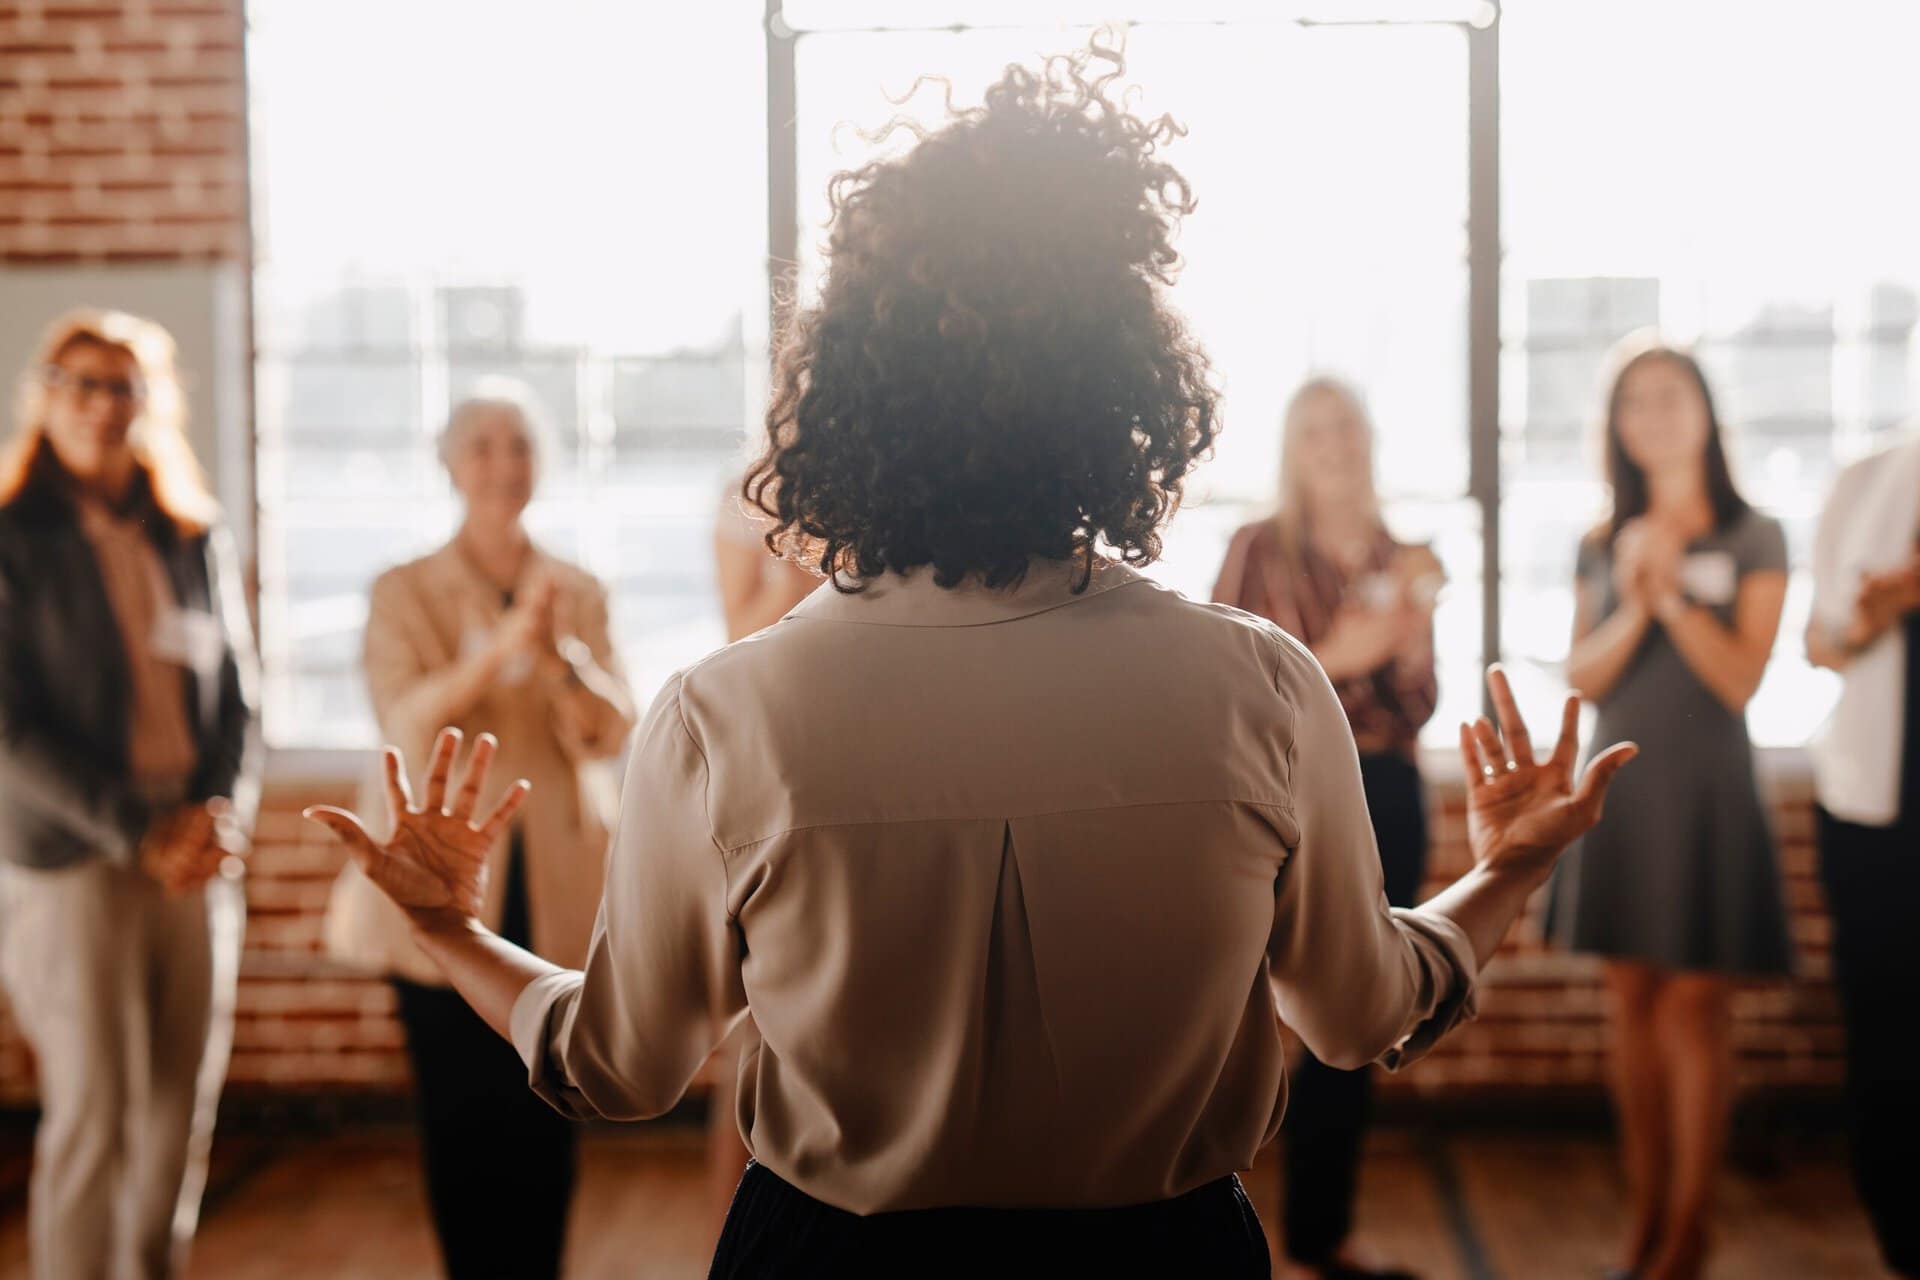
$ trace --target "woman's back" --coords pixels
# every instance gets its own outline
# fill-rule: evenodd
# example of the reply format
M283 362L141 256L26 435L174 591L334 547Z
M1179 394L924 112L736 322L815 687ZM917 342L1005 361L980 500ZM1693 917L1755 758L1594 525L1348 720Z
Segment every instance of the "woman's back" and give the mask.
M630 790L609 871L608 904L574 1025L538 1044L538 983L513 1020L542 1088L614 1115L664 1109L697 1063L697 1048L666 1055L648 1024L671 1023L667 1008L729 1015L750 1004L758 1037L745 1054L738 1104L756 1158L819 1198L860 1212L937 1205L1122 1205L1167 1198L1246 1166L1277 1129L1284 1100L1282 1053L1267 960L1295 1026L1329 1057L1375 1059L1448 999L1463 1001L1472 959L1445 926L1387 913L1349 738L1336 700L1311 658L1269 625L1233 610L1190 602L1119 567L1102 567L1084 594L1071 593L1071 565L1043 564L1011 591L936 587L928 574L882 579L858 596L821 589L780 624L691 668L656 703L634 777L682 756L692 814L659 785ZM662 931L624 926L627 891L657 916L661 895L687 896L710 972L662 974ZM703 827L710 844L694 851L679 847Z

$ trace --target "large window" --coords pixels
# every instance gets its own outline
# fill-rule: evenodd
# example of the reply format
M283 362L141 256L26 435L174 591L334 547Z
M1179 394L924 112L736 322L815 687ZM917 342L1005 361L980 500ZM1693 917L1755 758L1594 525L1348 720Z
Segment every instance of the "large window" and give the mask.
M1185 263L1173 297L1205 344L1222 385L1224 433L1168 533L1166 560L1149 571L1192 595L1207 596L1234 526L1269 511L1278 489L1279 419L1291 389L1312 372L1337 372L1362 389L1377 427L1380 479L1390 521L1401 536L1434 542L1453 579L1438 616L1443 702L1436 724L1476 710L1481 647L1478 507L1467 499L1467 47L1464 27L1453 24L1317 26L1262 21L1252 26L1143 24L1126 36L1127 80L1141 87L1134 104L1145 113L1171 112L1190 132L1167 152L1191 182L1199 203L1177 242ZM800 35L796 55L803 282L817 271L831 174L912 142L912 133L884 129L890 119L938 120L949 92L957 105L971 105L1006 64L1085 43L1085 30L990 29L966 31L816 31ZM945 78L912 90L921 75Z
M487 374L516 377L534 389L554 436L530 524L543 544L597 572L613 589L615 635L642 690L722 640L712 589L709 535L726 473L734 469L765 366L764 49L757 11L741 5L659 7L605 3L471 4L458 0L316 4L258 0L250 6L256 218L261 250L256 279L261 608L268 739L277 746L365 746L374 739L357 660L368 584L381 569L441 544L457 513L433 447L450 402Z
M1649 326L1697 347L1727 423L1737 477L1749 498L1785 523L1796 568L1776 657L1748 719L1762 745L1801 744L1822 718L1836 690L1802 658L1812 527L1837 467L1888 440L1920 407L1920 168L1911 163L1912 50L1920 47L1920 8L1850 0L1814 6L1600 0L1509 0L1503 21L1503 646L1536 703L1558 695L1572 612L1571 572L1577 539L1604 510L1592 427L1599 410L1603 356L1618 337Z
M1433 542L1452 578L1438 616L1443 699L1433 738L1479 707L1485 488L1470 490L1469 351L1500 344L1499 424L1480 444L1500 465L1498 643L1536 715L1559 695L1570 620L1572 551L1602 507L1590 436L1603 354L1620 335L1650 325L1698 347L1718 393L1748 496L1786 522L1797 566L1805 564L1815 513L1837 466L1888 438L1920 405L1920 169L1905 162L1907 51L1920 46L1920 9L1853 0L1793 9L1716 0L1509 0L1498 17L1500 117L1472 98L1468 23L1492 18L1491 4L1296 5L1308 22L1279 21L1271 4L1139 4L1126 49L1139 109L1172 112L1191 132L1170 151L1199 197L1179 244L1187 265L1174 296L1210 351L1224 391L1224 436L1171 529L1159 576L1194 595L1207 593L1232 528L1267 511L1277 487L1279 412L1309 373L1336 372L1361 387L1379 432L1380 483L1396 533ZM1006 63L1083 44L1087 5L932 5L974 29L872 30L930 8L825 0L789 4L775 47L793 59L793 190L767 151L762 0L661 8L611 3L330 5L254 0L262 588L270 737L280 745L365 744L370 733L356 665L365 586L380 568L444 539L454 514L431 445L449 400L482 374L513 373L537 388L560 441L533 519L541 537L611 581L618 632L642 692L720 639L706 546L715 503L764 392L768 173L796 211L803 290L817 277L830 174L912 140L887 120L936 118L946 89L970 103ZM1833 694L1798 656L1807 584L1796 572L1779 654L1751 714L1761 743L1803 742ZM1500 131L1502 253L1472 265L1499 289L1501 331L1470 326L1469 136L1476 123Z

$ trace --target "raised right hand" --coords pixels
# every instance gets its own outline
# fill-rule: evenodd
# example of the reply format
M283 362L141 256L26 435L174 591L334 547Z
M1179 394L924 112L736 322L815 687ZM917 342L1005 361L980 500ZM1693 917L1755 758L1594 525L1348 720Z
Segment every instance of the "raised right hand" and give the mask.
M1487 681L1500 723L1498 732L1484 716L1460 727L1460 744L1466 783L1469 845L1476 865L1543 879L1563 850L1598 821L1608 786L1616 772L1639 752L1636 743L1618 743L1591 761L1576 785L1574 771L1578 748L1579 697L1570 694L1565 702L1560 737L1550 758L1536 762L1528 730L1520 715L1505 672L1496 665L1488 670Z

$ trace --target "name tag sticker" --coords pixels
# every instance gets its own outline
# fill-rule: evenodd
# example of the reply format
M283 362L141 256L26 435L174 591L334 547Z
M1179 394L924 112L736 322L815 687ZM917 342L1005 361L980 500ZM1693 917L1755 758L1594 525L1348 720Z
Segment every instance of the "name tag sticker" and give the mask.
M1699 605L1724 606L1734 602L1737 586L1737 567L1733 554L1723 551L1693 553L1684 558L1680 567L1680 583L1687 597Z
M219 671L226 649L224 630L218 617L206 611L176 608L163 612L156 620L149 639L150 649L156 658L190 669L203 678L210 677Z

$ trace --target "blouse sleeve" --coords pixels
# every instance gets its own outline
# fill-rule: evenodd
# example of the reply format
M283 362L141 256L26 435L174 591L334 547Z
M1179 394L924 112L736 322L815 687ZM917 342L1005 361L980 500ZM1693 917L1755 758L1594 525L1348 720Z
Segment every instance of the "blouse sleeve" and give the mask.
M584 971L565 971L530 982L511 1011L511 1033L536 1093L566 1114L625 1120L655 1117L674 1106L705 1059L745 1011L738 928L729 911L724 853L712 833L706 809L707 764L680 715L680 676L669 681L645 717L627 773L618 828L608 855L605 888Z
M631 693L622 661L612 642L608 598L605 588L598 580L588 579L581 593L574 622L576 635L586 646L596 667L618 687L622 700L619 704L600 696L593 699L594 716L589 740L570 744L580 758L595 758L616 754L633 727Z
M395 723L395 712L405 695L430 673L420 645L415 639L416 629L426 623L418 616L421 605L398 571L383 572L371 588L362 655L370 702L378 727L384 736L407 743L420 739L420 731L430 733L439 726L408 726Z
M1578 584L1593 589L1603 588L1611 571L1609 550L1603 537L1597 531L1582 538L1578 547L1575 569L1575 579Z
M1348 1070L1376 1061L1394 1070L1422 1057L1443 1034L1473 1015L1477 964L1469 941L1457 926L1440 914L1389 907L1354 742L1338 697L1309 653L1283 639L1276 687L1297 706L1288 758L1293 824L1292 854L1275 882L1275 922L1269 943L1269 968L1281 1017L1323 1062Z
M1742 577L1755 572L1785 572L1789 566L1789 555L1783 526L1773 518L1751 513L1734 552L1738 573Z
M1234 534L1212 594L1213 602L1233 606L1269 620L1296 637L1302 636L1302 621L1291 595L1275 597L1271 590L1275 576L1263 571L1268 548L1263 539L1269 523L1262 521L1244 526Z

